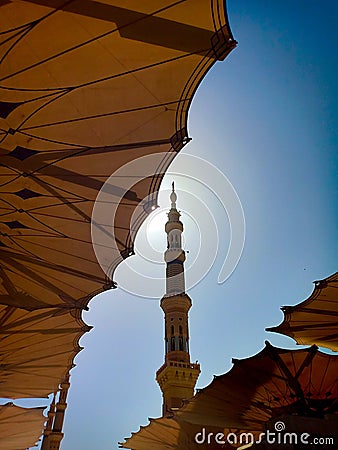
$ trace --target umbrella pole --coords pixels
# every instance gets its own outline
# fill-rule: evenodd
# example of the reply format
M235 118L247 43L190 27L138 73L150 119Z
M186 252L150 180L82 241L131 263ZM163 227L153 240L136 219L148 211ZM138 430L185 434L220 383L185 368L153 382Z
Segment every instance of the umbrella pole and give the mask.
M47 439L46 450L59 450L61 441L64 435L62 431L64 419L65 411L67 407L66 401L68 392L70 385L69 380L70 376L68 373L64 380L60 385L59 396L58 402L55 407L55 414L53 426L51 431L50 431ZM42 446L41 450L45 450Z
M41 450L49 450L49 436L52 431L53 419L54 421L55 413L56 392L55 391L48 413L48 418L43 435L42 445L41 446Z

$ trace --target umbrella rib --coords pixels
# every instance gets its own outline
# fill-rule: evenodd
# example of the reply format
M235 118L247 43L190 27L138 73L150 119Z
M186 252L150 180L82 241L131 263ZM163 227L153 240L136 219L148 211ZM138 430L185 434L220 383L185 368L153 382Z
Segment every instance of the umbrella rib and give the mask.
M0 79L0 81L3 81L40 65L71 52L94 42L121 30L122 29L142 20L147 17L152 17L159 13L171 8L177 4L184 2L186 0L180 0L172 4L167 6L153 12L153 13L145 15L139 19L135 21L128 23L121 27L117 27L100 35L94 37L62 51L43 60L39 61L31 66L25 67ZM75 0L70 0L69 4L70 3ZM68 3L66 1L65 5Z
M95 179L72 171L58 167L53 167L57 172L50 175L52 178L59 179L63 181L67 180L69 182L74 184L78 186L83 186L97 191L103 188L104 183L99 181ZM33 174L33 177L37 183L41 185L48 191L52 194L56 195L65 205L67 205L76 212L88 222L92 219L80 209L73 204L69 204L68 200L59 193L55 191L55 189L52 185L38 177ZM127 191L127 195L132 196L131 200L136 201L141 200L137 198L136 192L131 191ZM118 193L117 191L116 195L123 193L122 189L117 187ZM42 170L40 167L38 171ZM40 174L40 178L43 174Z
M2 64L5 59L15 46L28 34L44 20L50 16L54 15L57 11L58 13L59 8L63 8L74 1L75 0L68 0L58 7L51 11L47 13L38 19L32 22L30 22L18 27L8 31L11 31L20 30L15 36L19 35L20 36L9 48L5 53L1 59L0 64ZM21 30L24 30L24 32L20 33Z
M80 351L81 347L77 349L69 349L65 351L60 352L42 356L43 357L38 357L27 359L20 363L13 362L13 363L6 364L6 370L12 372L25 373L25 369L40 369L41 367L48 368L60 368L60 364L49 364L47 363L43 365L35 365L31 364L26 366L27 363L32 363L47 360L51 358L55 359L55 357L70 354L76 354ZM15 367L22 368L24 369L15 369Z
M21 177L21 173L13 168L2 163L1 166L2 166L10 170L16 174L15 178L5 182L6 183L1 184L0 187L3 187L11 183L16 181L17 180Z
M48 288L59 295L63 295L64 299L68 299L68 303L70 299L69 295L63 290L54 285L47 280L40 276L35 272L34 272L26 266L24 266L19 262L15 259L9 257L8 262L11 266L15 268L20 272L28 274L35 282ZM27 255L20 255L20 258L27 261L27 258L30 259L29 257L23 258ZM45 261L41 261L41 265L45 266ZM73 300L69 303L73 304ZM67 272L67 269L62 271ZM19 256L19 255L15 255L15 257Z
M5 309L4 313L0 319L0 326L2 327L3 324L15 313L16 309L15 307L11 306L7 306Z
M297 312L302 312L312 314L318 314L323 315L321 314L333 316L338 316L338 311L327 310L323 309L317 309L311 308L311 309L301 307L303 308L297 308Z
M336 334L332 334L328 336L329 335L325 336L321 336L319 339L318 337L319 342L334 341L334 342L336 341L338 337L338 333ZM336 328L338 325L338 323L336 323Z
M22 245L15 240L17 236L13 235L7 235L7 238L10 240L13 245L17 247L24 252L27 256L29 255L34 258L36 257L36 255L22 246ZM2 251L6 251L6 249L0 248L0 252ZM15 249L16 251L18 250L16 249ZM12 251L11 254L13 254ZM15 254L20 254L18 253L17 253ZM6 262L7 264L7 261Z
M27 209L28 212L33 213L40 214L35 212L38 211L42 209L48 209L56 207L58 207L71 204L77 204L90 203L90 200L85 198L81 199L77 198L71 199L64 198L65 202L62 201L62 202L51 204L35 207L33 207L29 209ZM41 213L41 215L43 215L47 217L51 217L60 218L59 214L54 216L50 214L45 214ZM42 195L46 198L55 198L50 195ZM71 220L75 219L69 218L67 219Z
M338 321L336 322L323 323L317 324L319 323L313 324L311 323L307 325L294 325L296 326L289 325L289 326L288 330L296 332L301 331L305 331L309 329L318 329L330 327L334 327L336 328L338 324Z
M4 252L6 257L6 262L15 260L19 260L30 263L37 266L40 266L62 272L71 275L83 278L90 279L97 282L102 282L102 279L96 276L74 269L56 264L51 263L45 260L39 259L37 257L33 258L28 255L15 253L10 252L5 249L0 249L0 255ZM23 274L22 270L25 267L20 265L19 270L14 264L8 263L22 272ZM12 259L9 255L13 255ZM62 293L64 296L65 294L63 291Z
M274 347L270 345L269 348L270 353L272 358L276 363L279 367L281 371L286 377L286 381L288 385L294 392L298 398L300 400L301 400L304 405L306 405L304 394L302 390L301 386L298 381L292 374L278 353Z
M51 335L70 334L79 333L84 330L82 330L79 328L72 327L74 328L69 328L47 329L43 329L45 328L37 329L39 328L33 329L29 329L31 328L20 330L9 330L5 332L5 331L0 330L0 335L3 334L10 336L14 334L16 335L33 334ZM20 342L19 338L16 342ZM30 347L32 344L27 345ZM45 340L45 342L48 341L49 340ZM25 339L27 338L22 338Z
M54 314L56 312L54 311L45 311L37 315L32 318L21 319L11 323L1 328L0 334L3 334L3 330L5 331L10 327L17 326L21 326L33 321L38 321ZM60 310L60 308L47 305L45 306L49 309ZM32 311L28 311L26 315L30 313Z
M309 350L309 352L306 356L297 372L295 376L296 379L299 379L298 378L306 367L310 365L311 365L312 368L312 364L311 364L313 359L317 353L318 349L316 346L312 346Z
M79 352L82 348L78 345L73 344L84 335L85 331L81 330L76 330L76 335L73 339L69 344L66 349L64 349L65 345L62 343L58 345L53 345L53 351L58 348L62 348L64 350L60 353L56 354L55 353L51 354L50 349L46 348L45 350L48 351L48 354L41 354L40 348L35 348L34 352L32 349L35 345L30 344L24 345L17 349L19 353L25 350L30 350L30 355L32 356L37 353L39 356L29 361L25 360L20 362L12 363L8 363L4 362L1 364L8 365L16 364L21 366L26 364L28 362L34 361L38 361L43 359L47 359L66 354L73 352ZM52 343L59 338L54 335L47 339L43 339L43 344L47 344ZM13 355L12 349L10 349L5 353L3 355L3 360L6 361L5 355L9 357ZM26 341L27 337L23 336L15 342L18 344L22 341ZM71 333L75 335L75 332ZM18 358L18 355L15 356Z
M29 114L24 119L16 129L16 131L21 133L22 126L32 117L37 113L55 101L58 100L68 93L70 91L67 89L62 89L61 92L56 92L55 94L51 94L50 96L51 98L46 102L41 104L37 109L33 109L33 111ZM36 100L38 99L34 99L34 101Z
M69 295L55 294L59 296L64 302L65 303L50 304L46 304L44 303L40 300L38 300L40 303L46 305L42 307L52 308L55 307L66 308L70 308L75 310L79 309L83 309L83 307L78 305L78 300L80 300L83 298L77 299L73 298ZM20 273L22 279L32 282L32 278L23 273ZM60 277L54 277L50 274L49 273L48 278L53 280L60 281ZM65 283L64 281L63 283L64 285L69 287L74 288L74 285L69 282ZM78 291L87 294L85 290L78 288ZM30 295L25 292L23 292L22 295ZM72 301L65 302L66 298ZM18 273L12 270L13 273L17 274ZM102 278L99 282L101 283L103 282ZM42 284L40 283L36 282L38 283L36 284ZM82 277L80 278L84 278L86 277ZM9 267L8 270L10 270Z
M34 139L45 142L55 144L59 144L59 145L72 147L75 149L81 148L86 150L87 146L86 145L76 144L70 142L60 141L53 139L49 139L45 137L38 136L22 131L19 130L18 133L28 137L30 139Z
M42 245L41 243L39 244L34 244L36 245L40 248L42 248L54 251L54 252L73 257L79 260L94 264L96 263L94 262L93 262L91 258L87 258L64 251L58 249L52 246ZM47 236L49 238L54 240L55 239L61 240L59 239L61 239L79 242L85 244L91 245L91 242L71 236ZM46 236L47 235L23 235L19 236L15 236L16 240L23 241L23 243L26 243L26 237L46 237ZM29 241L28 244L32 244Z
M169 105L174 105L180 102L180 100L176 100L169 102L159 103L151 105L132 108L124 110L114 111L106 113L99 114L74 118L61 121L57 121L28 127L22 129L22 130L37 129L58 125L65 124L87 120L110 116L129 113L134 112L142 111L150 109L162 107L166 107Z
M324 382L324 380L326 376L328 370L329 364L331 360L331 358L329 358L327 362L327 363L323 376L322 381L321 379L321 383L319 389L320 390L321 390Z
M15 286L11 280L8 276L6 272L3 267L0 267L0 271L1 275L2 283L5 288L10 295L16 295L18 292Z
M63 238L67 237L51 227L45 224L38 219L36 219L31 215L29 211L25 211L27 215L28 216L40 224L47 228L49 228L49 231L45 231L42 229L37 228L29 226L25 226L26 229L32 232L37 232L42 234L35 234L25 235L27 234L16 235L14 234L9 236L13 239L19 238L23 238L27 236L33 236L46 237L53 238L51 237Z
M61 294L56 294L63 300L67 299L71 301L69 303L68 300L65 304L75 309L79 308L77 301L80 299L76 299L68 294L65 295ZM49 282L48 280L56 281L58 284L60 281L60 275L58 274L54 276L51 274L45 274L45 280ZM63 280L62 284L67 287L74 288L74 284L70 282L72 281L67 282ZM83 294L84 294L84 296L88 295L86 290L83 290L85 289L78 286L77 287L77 291ZM87 277L80 276L80 278L88 279L87 278ZM101 279L98 283L102 284L103 280ZM56 306L60 306L58 305L51 305L52 307ZM29 281L29 277L25 277L28 279ZM52 286L56 286L53 283ZM82 307L79 309L83 309Z

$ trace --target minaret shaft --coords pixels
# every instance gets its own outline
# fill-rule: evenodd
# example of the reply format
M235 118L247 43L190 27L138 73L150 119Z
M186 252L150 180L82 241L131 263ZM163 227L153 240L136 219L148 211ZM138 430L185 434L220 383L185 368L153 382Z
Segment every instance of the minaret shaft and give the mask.
M165 226L165 230L167 234L167 249L164 255L164 259L167 265L166 270L166 294L170 296L171 295L180 294L185 292L184 266L185 258L185 253L182 247L182 239L181 235L183 231L183 225L180 220L180 214L176 208L176 204L177 196L174 190L174 186L170 197L171 199L171 208L168 214L168 220Z
M168 415L173 410L181 407L184 399L191 398L194 394L194 388L200 372L200 365L190 363L189 344L189 332L188 313L192 304L190 298L185 292L184 265L185 253L182 247L182 239L183 225L180 220L180 214L175 207L177 198L173 185L171 196L171 208L168 214L168 220L165 226L165 230L167 234L167 249L164 255L164 259L167 265L166 272L166 293L160 303L165 315L165 361L163 365L157 372L156 377L163 394L163 416Z

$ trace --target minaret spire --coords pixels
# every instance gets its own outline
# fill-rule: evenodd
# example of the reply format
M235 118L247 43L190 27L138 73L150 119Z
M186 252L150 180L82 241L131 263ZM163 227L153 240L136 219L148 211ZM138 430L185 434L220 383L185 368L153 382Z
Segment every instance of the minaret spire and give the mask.
M176 206L177 196L175 192L174 184L174 180L172 183L172 191L170 197L171 203L171 207L172 209L176 209Z
M200 372L200 365L190 363L189 344L189 335L188 312L192 305L190 297L185 292L185 284L184 271L185 253L182 247L182 239L183 225L180 219L180 214L176 206L177 197L173 181L170 197L171 208L168 214L168 220L165 226L167 237L167 248L164 254L164 259L167 265L166 270L166 293L161 301L161 307L165 314L165 362L157 372L156 377L163 394L163 416L168 415L173 410L181 407L184 399L191 398L194 394L194 388Z

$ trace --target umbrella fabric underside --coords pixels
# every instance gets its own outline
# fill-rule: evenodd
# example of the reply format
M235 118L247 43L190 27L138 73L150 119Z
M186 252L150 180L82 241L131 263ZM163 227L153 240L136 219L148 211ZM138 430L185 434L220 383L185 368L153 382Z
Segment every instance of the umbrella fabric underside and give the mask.
M81 349L79 342L81 336L90 329L81 319L81 309L68 309L63 307L43 308L29 311L13 307L7 307L7 321L0 329L1 351L1 357L5 364L1 367L0 376L1 396L6 398L41 397L47 397L51 390L57 391L60 382L66 375L76 355Z
M159 418L157 419L150 419L149 425L140 428L138 432L132 434L131 438L126 438L125 443L120 443L120 447L135 450L167 450L191 450L206 449L210 450L225 449L229 449L233 448L230 444L226 442L229 432L235 441L238 430L223 429L212 427L208 427L204 429L200 426L187 423L176 418ZM221 440L225 444L220 444ZM218 436L216 441L216 434ZM223 437L219 434L222 433Z
M275 327L268 328L267 331L271 331L292 337L298 344L305 345L314 344L318 346L328 348L334 351L338 351L338 272L325 279L315 282L314 290L308 299L294 306L286 306L281 308L284 314L284 319L282 323Z
M265 348L254 356L241 360L233 360L234 365L230 371L214 379L206 388L202 389L179 410L174 412L172 417L150 419L149 425L141 428L120 444L122 448L128 448L132 450L158 450L173 449L180 450L204 448L224 448L239 447L244 444L260 441L261 434L267 426L282 417L294 426L295 417L301 421L310 418L311 425L315 422L320 424L322 419L330 417L330 424L338 411L337 399L338 395L338 357L319 352L316 346L301 350L288 350L274 347L267 342ZM218 433L218 441L225 442L220 444L215 440ZM196 436L200 443L195 440Z
M291 415L321 417L325 415L338 413L337 399L338 395L338 356L329 355L319 352L316 346L300 350L287 350L274 347L267 342L265 348L257 354L249 358L241 360L234 360L234 365L228 373L214 378L210 385L200 391L176 414L179 419L190 423L208 426L228 427L253 431L263 430L266 423L270 420L286 414Z
M155 202L159 185L167 166L187 141L187 112L195 90L208 69L218 60L223 59L235 45L227 21L223 2L204 0L138 2L134 1L43 1L2 1L0 8L0 149L2 164L0 172L1 213L0 230L1 285L0 289L1 321L10 334L16 330L9 327L8 314L20 314L20 308L47 312L49 307L50 316L45 319L50 327L55 308L85 308L93 295L113 285L112 276L117 264L133 252L133 236ZM108 200L97 220L90 224L95 200L108 178L129 163L151 154L159 155L147 161L146 174L137 164L119 176L113 177L107 186ZM70 354L65 351L65 358L48 362L48 366L59 365L62 373L72 365ZM99 265L92 244L91 225L98 236L95 250L107 252ZM67 346L74 341L74 356L78 350L78 338L74 340L71 331ZM12 386L13 396L23 396L22 389ZM40 333L42 353L46 334ZM78 333L84 333L83 323L78 324ZM50 383L49 393L55 389L55 381ZM4 355L2 364L11 364Z
M0 329L1 351L0 396L13 398L45 396L54 391L73 365L74 358L80 349L79 340L89 328L80 317L93 295L114 286L113 275L116 266L132 253L135 234L143 221L156 204L159 185L169 164L188 141L187 114L194 94L203 77L216 61L224 59L236 45L229 28L224 2L220 0L149 1L125 0L54 0L9 0L0 3L0 260ZM93 217L95 206L99 212Z
M4 405L0 405L0 450L16 450L33 447L40 437L46 417L43 414L44 407L40 407L28 409L17 406L12 403L8 403Z

